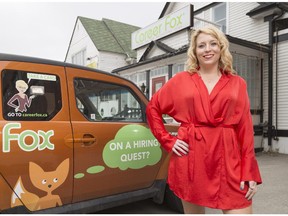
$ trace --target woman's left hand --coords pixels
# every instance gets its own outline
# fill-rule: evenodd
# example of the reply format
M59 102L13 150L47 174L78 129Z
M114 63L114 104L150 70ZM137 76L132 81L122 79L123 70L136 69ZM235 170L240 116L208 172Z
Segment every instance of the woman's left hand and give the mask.
M249 188L245 196L245 198L248 198L246 199L251 200L254 195L256 194L257 190L257 183L254 181L249 181ZM243 181L241 181L240 185L240 189L243 190L244 188L245 182Z

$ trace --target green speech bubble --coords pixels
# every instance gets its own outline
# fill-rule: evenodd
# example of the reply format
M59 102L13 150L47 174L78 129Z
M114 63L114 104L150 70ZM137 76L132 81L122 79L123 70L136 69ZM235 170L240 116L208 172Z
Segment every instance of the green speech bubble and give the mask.
M139 169L149 165L154 165L160 161L162 155L162 151L159 143L150 131L150 130L143 126L139 125L126 125L119 130L116 135L114 140L109 141L104 148L103 153L103 159L106 165L111 168L115 168L119 167L120 170L125 170L129 168L134 169Z

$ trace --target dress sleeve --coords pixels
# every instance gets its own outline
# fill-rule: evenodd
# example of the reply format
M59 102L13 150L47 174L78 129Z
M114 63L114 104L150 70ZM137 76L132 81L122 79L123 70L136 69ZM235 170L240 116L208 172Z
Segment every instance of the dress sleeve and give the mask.
M174 145L177 139L176 137L169 134L167 130L165 129L162 117L163 114L167 114L172 117L173 117L174 111L173 94L174 79L172 78L157 92L154 94L147 106L146 111L147 118L150 129L153 134L157 139L162 146L167 152L171 152Z
M237 134L241 152L241 181L249 181L253 180L254 181L258 183L256 184L261 184L262 182L259 169L258 164L256 160L254 149L254 132L252 118L250 111L250 104L245 81L243 86L242 84L241 91L240 95L241 94L239 98L241 98L244 100L240 103L243 103L244 107L243 111L242 116L237 127Z

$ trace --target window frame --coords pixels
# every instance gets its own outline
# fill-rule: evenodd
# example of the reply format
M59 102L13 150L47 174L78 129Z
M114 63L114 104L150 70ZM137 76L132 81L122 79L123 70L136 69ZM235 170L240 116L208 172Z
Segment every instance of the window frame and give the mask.
M74 77L73 80L73 86L75 95L74 95L76 103L76 105L75 103L76 108L84 118L90 122L119 122L124 123L122 122L133 123L144 123L146 122L145 111L145 106L141 99L139 97L130 87L125 85L112 82L104 81L95 79L91 79L82 77ZM122 120L112 119L114 118L108 119L108 118L104 120L102 119L96 119L94 120L84 115L79 109L77 105L77 100L78 100L76 91L75 86L75 84L74 84L76 80L85 80L92 81L97 83L101 83L107 85L112 85L117 86L122 89L127 91L134 99L138 103L140 111L141 118L139 118L139 121L132 121L130 118ZM100 112L97 108L97 107L93 105L99 114L101 116ZM117 115L120 113L118 112L116 115ZM101 97L100 95L97 97Z
M1 82L2 88L1 86L2 98L2 117L4 120L11 121L39 121L43 121L47 122L53 120L54 117L62 110L63 106L62 94L61 85L61 81L60 77L56 74L52 73L44 73L40 71L39 72L33 71L20 70L12 69L3 69L1 72ZM29 73L33 74L48 75L55 76L56 78L56 84L57 91L54 92L55 99L55 103L54 110L49 114L47 110L47 114L46 112L47 117L43 116L39 116L44 114L42 112L42 114L37 112L37 110L36 109L36 113L27 113L28 109L25 113L27 115L35 115L38 117L34 117L32 116L28 117L28 116L24 118L22 113L21 111L21 116L16 114L15 113L15 118L11 118L12 116L9 117L8 114L12 111L6 112L8 109L4 106L9 100L7 102L4 95L8 90L3 89L7 86L3 83L3 82L5 78L4 77L6 72L6 70L8 74L13 73L23 73L27 74ZM14 74L13 76L19 77L19 74ZM44 80L38 80L43 82L46 80L42 79ZM48 102L47 98L45 96L45 100ZM57 101L61 101L58 104ZM32 103L33 101L35 99L32 99ZM28 79L27 76L26 79ZM19 112L14 112L17 113Z
M221 30L225 33L227 33L227 25L228 15L227 2L222 2L224 3L221 3L211 8L211 18L212 22L213 22L221 26ZM226 15L225 18L215 21L215 10L218 8L223 6L224 4L225 6L225 11ZM221 21L225 21L224 29L223 30L223 25L218 22L223 22Z
M261 110L261 72L262 74L261 67L261 59L257 57L249 56L243 55L245 54L236 53L232 53L233 59L233 67L236 72L240 76L246 81L248 94L249 95L250 105L250 109L255 110ZM256 64L258 64L258 71L256 70L257 66ZM253 71L257 71L257 74L253 73ZM259 86L255 85L255 83L259 83Z
M86 60L87 50L88 49L84 48L74 54L72 55L71 60L72 64L84 66L86 65ZM77 60L78 56L79 58L82 57L82 58L78 63L78 58ZM76 58L76 61L74 61L75 59Z

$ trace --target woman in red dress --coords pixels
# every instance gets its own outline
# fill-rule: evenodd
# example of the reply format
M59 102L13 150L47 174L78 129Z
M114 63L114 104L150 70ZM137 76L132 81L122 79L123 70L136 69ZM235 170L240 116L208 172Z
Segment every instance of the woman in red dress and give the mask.
M260 174L254 151L254 134L246 83L243 79L234 72L232 66L232 57L229 51L229 43L225 35L214 27L210 26L205 28L197 30L192 33L190 45L188 52L187 71L179 72L164 85L151 99L147 107L147 116L151 131L165 149L169 152L173 151L170 162L167 181L172 191L181 199L185 213L205 213L205 207L222 209L223 213L234 213L243 214L252 213L252 198L257 190L257 185L262 183ZM168 114L181 124L179 128L177 137L170 135L165 129L162 119L162 114Z

